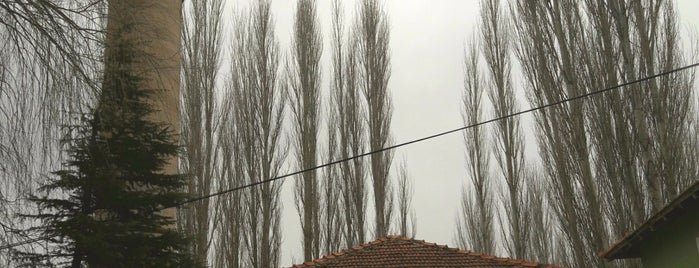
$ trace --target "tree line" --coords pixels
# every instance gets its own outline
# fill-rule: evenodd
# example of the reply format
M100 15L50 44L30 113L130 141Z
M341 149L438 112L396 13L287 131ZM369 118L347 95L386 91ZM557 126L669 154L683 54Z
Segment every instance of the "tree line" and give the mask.
M577 267L638 267L638 261L620 261L608 263L596 254L639 225L697 179L696 157L697 151L694 76L690 71L661 77L584 100L558 105L534 114L533 119L538 158L523 158L524 140L522 126L517 119L500 120L491 127L479 127L465 133L468 177L457 227L457 240L460 246L492 254L504 250L509 256ZM536 107L683 66L697 57L684 47L675 6L673 1L515 1L482 0L480 4L481 21L466 51L464 79L464 122L469 125L489 115L500 116L514 112L522 105ZM513 59L518 61L523 89L527 101L517 101L512 82ZM497 138L488 141L485 132ZM495 221L500 228L490 228ZM489 103L482 99L486 93Z
M213 0L192 2L191 13L187 13L184 35L185 44L182 131L187 150L183 170L196 176L188 187L189 191L201 195L281 175L286 162L292 170L301 170L391 145L390 123L392 107L388 82L390 74L389 26L382 2L376 0L358 1L353 21L346 19L341 1L332 1L332 36L326 43L319 20L316 1L300 0L296 2L290 46L286 50L279 45L270 1L257 1L237 8L234 14L230 58L222 61L222 1ZM294 182L294 204L301 224L303 259L309 260L398 231L410 236L412 230L409 179L405 171L399 180L391 180L392 153L381 153L367 159L356 159L321 170L303 173ZM210 256L210 264L221 267L253 266L258 267L279 266L281 231L280 183L275 182L212 200L203 200L183 209L184 226L197 236L194 247L200 257ZM376 222L367 222L368 198L373 197ZM221 77L220 69L223 62L231 62L229 76ZM330 68L325 68L320 59L323 52L331 55ZM325 71L330 75L329 88L323 90L321 77Z
M338 0L332 2L331 36L325 41L315 0L297 0L291 42L287 48L279 44L270 0L261 0L236 7L231 29L225 28L222 0L185 1L183 17L179 142L183 146L178 169L189 177L182 189L191 196L201 196L366 152L391 145L390 30L387 12L379 0L357 0L354 15ZM525 128L518 119L502 120L491 126L474 128L464 133L466 170L461 210L457 214L455 241L461 247L480 252L579 267L636 267L636 261L609 263L594 255L640 223L697 178L694 73L676 73L587 100L560 105L533 115L533 129ZM677 67L694 58L683 46L673 1L515 1L481 0L480 21L464 52L463 121L468 125L487 118L514 113L527 105L538 106ZM19 231L29 224L14 215L38 212L24 198L52 180L43 175L59 169L73 151L58 140L66 132L61 126L75 125L89 108L100 102L104 76L105 18L109 1L49 1L26 3L0 0L0 31L4 36L0 58L0 168L2 183L0 190L0 242L6 244L26 238ZM415 225L410 203L412 192L406 164L394 165L392 152L384 152L365 159L355 159L318 171L305 173L293 182L295 206L302 231L303 260L309 260L392 233L413 236ZM177 228L192 237L186 251L215 267L269 267L281 265L281 183L269 183L219 198L205 199L185 205L178 210ZM534 132L538 152L536 160L524 155L526 130ZM45 252L47 243L23 246L26 252ZM328 69L320 60L325 52L332 60ZM374 222L368 222L367 208L373 203ZM0 254L0 260L8 266L14 265L13 259ZM517 98L518 89L523 87L526 102ZM327 72L330 81L325 89L321 78ZM512 83L519 74L521 85Z

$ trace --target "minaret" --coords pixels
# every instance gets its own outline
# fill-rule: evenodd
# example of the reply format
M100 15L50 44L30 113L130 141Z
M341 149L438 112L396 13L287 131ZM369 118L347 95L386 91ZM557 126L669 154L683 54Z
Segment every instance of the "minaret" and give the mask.
M179 93L181 60L180 51L182 19L182 8L183 0L109 0L108 5L108 14L105 59L110 57L110 44L114 44L115 38L128 38L134 41L143 55L138 55L136 64L130 67L144 78L144 87L159 92L153 100L153 106L156 111L152 119L155 122L167 123L175 133L179 133ZM178 161L174 156L163 171L167 174L177 173L178 169L177 165ZM172 208L162 211L163 214L176 217L176 209ZM117 35L116 33L125 27L134 27L129 30L127 35ZM109 79L109 66L105 66L105 79Z

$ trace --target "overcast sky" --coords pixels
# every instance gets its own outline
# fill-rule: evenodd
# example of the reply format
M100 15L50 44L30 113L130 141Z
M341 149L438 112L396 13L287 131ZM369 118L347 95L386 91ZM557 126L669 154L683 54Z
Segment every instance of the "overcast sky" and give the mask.
M478 0L386 0L385 5L389 17L391 32L390 48L392 72L389 84L394 107L392 130L394 141L399 143L440 132L461 127L461 105L464 42L472 33L478 17ZM417 239L454 246L455 216L459 209L462 186L467 185L466 171L464 167L464 144L460 132L428 141L408 146L395 151L394 166L405 158L415 189L413 202L417 220ZM293 202L292 189L294 177L286 180L281 201L283 206L282 227L283 240L281 264L286 267L302 262L301 235L299 220ZM276 17L277 31L283 51L289 51L288 42L292 28L295 0L273 0L273 11ZM694 32L699 23L694 13L699 10L699 1L691 0L677 0L683 36ZM318 11L324 33L329 36L331 17L331 0L318 0ZM352 13L357 1L343 0L346 12ZM530 141L526 145L529 158L536 150L536 144ZM329 69L325 67L324 84L328 81ZM323 60L329 64L329 53L324 53ZM328 51L329 39L325 38L326 47L324 52ZM527 106L526 101L520 98L520 105ZM228 0L230 8L237 1Z

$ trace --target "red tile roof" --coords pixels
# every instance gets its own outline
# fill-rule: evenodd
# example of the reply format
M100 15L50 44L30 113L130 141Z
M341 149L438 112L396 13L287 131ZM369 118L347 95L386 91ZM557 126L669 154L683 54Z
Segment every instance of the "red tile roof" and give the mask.
M389 236L383 238L311 261L292 266L294 268L319 267L396 267L511 267L555 267L550 265L546 265L514 259L496 257L459 249L399 236Z

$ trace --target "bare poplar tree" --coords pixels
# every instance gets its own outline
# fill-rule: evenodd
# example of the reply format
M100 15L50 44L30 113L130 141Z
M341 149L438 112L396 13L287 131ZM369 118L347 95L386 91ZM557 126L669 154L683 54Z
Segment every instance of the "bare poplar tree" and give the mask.
M696 164L689 164L695 161L697 147L692 145L692 129L696 119L693 112L696 104L693 92L694 74L687 72L682 72L629 87L626 92L612 93L613 97L595 101L589 120L594 123L592 135L592 146L603 153L599 155L595 164L603 167L597 175L602 178L606 200L613 204L608 211L608 217L612 224L611 240L618 238L624 233L636 227L680 192L683 185L696 180ZM597 81L586 81L590 87L602 87L606 84L629 81L684 65L686 61L680 39L675 8L672 1L609 1L605 14L598 3L587 3L588 11L600 19L592 21L593 27L609 27L600 33L598 41L588 43L592 51L601 51L606 55L594 60L601 65L594 65L593 73L607 74ZM610 150L607 146L618 141L622 150ZM605 113L602 107L612 106L616 108ZM612 69L606 64L617 64L620 68ZM611 49L605 47L611 43L619 44ZM617 57L615 62L606 56ZM625 128L620 128L619 124L626 124ZM631 211L630 216L622 211Z
M491 190L490 177L488 173L490 160L487 140L485 138L486 129L477 126L464 133L464 141L466 146L467 172L473 188L472 192L464 188L462 195L461 211L457 218L457 235L456 242L458 246L487 254L495 254L495 244L493 224L493 213L494 205ZM462 113L463 120L465 125L476 124L482 120L483 108L482 94L486 91L482 75L479 69L479 62L478 43L475 37L465 48L464 69L465 67L463 101L464 109Z
M312 0L297 0L292 47L288 81L289 87L288 94L292 113L293 129L293 143L296 159L296 166L299 170L312 167L317 165L320 115L321 102L320 93L321 72L320 65L320 58L322 54L322 38L318 21L316 2ZM303 244L304 260L311 260L317 258L320 253L320 191L319 191L316 170L301 174L302 178L296 181L295 188L295 203L300 217L303 236Z
M580 101L555 107L536 116L541 156L554 192L552 198L559 201L553 205L558 224L563 231L571 249L570 265L600 267L604 264L599 259L586 254L587 246L601 249L602 245L600 236L607 236L602 221L602 208L592 173L584 122L583 105ZM584 89L579 86L575 70L581 69L575 65L580 62L573 59L578 53L574 46L583 42L585 37L579 28L581 18L576 5L571 0L558 3L516 3L518 14L516 25L520 39L517 53L521 63L533 106L560 100L567 97L581 94ZM565 33L563 27L564 23L570 26ZM539 19L550 20L542 23Z
M360 68L360 84L366 105L369 150L374 151L386 147L391 143L390 128L392 113L391 97L388 87L390 74L389 27L386 13L383 8L382 3L378 0L363 0L359 4L355 27L357 39L358 61ZM379 238L388 235L392 215L391 192L391 187L389 175L393 154L388 151L371 155L371 178L373 187L376 221L374 235Z
M638 177L638 184L647 190L647 195L640 194L633 203L648 204L651 213L659 209L682 189L679 185L696 180L693 176L696 165L686 165L684 158L691 156L696 147L686 146L689 139L691 125L695 119L692 112L694 106L692 89L694 81L694 73L684 72L652 80L649 82L635 85L628 95L626 99L628 103L625 118L632 126L625 130L634 142L632 165ZM628 81L683 65L686 61L679 34L676 11L673 2L669 1L610 1L609 6L611 10L608 20L612 23L613 35L618 38L619 46L618 51L609 51L621 57L621 70L616 72L620 80ZM597 3L588 3L599 14ZM641 224L635 218L633 224ZM683 157L677 158L678 152ZM606 24L599 22L601 27ZM610 162L614 159L604 159Z
M513 258L523 258L525 254L528 228L525 224L525 211L523 207L524 178L522 173L524 164L524 147L519 118L509 118L496 122L493 128L495 139L493 152L501 175L504 180L506 187L503 200L505 211L507 226L503 226L505 245L508 252ZM481 5L481 47L486 64L489 95L496 117L501 117L518 111L515 93L511 83L510 38L510 24L503 11L499 0L482 0Z
M602 248L600 236L606 235L602 221L600 197L593 182L588 143L584 125L583 105L580 101L556 107L544 113L537 114L537 123L541 133L539 145L545 165L552 180L551 185L555 192L553 198L559 201L554 209L559 220L559 224L568 238L572 253L571 265L586 265L598 267L604 265L598 258L591 258L585 253L587 245L597 248ZM532 105L537 105L581 94L585 90L578 85L574 60L575 45L585 40L578 23L571 23L570 32L564 33L563 24L571 20L581 20L575 3L565 2L546 6L518 3L520 15L535 18L551 18L550 28L537 30L528 37L542 43L532 43L528 40L521 40L519 55L524 69L524 74L530 86ZM531 25L518 23L520 38L525 38L523 28ZM539 57L539 62L528 61L522 57ZM533 64L546 64L535 67L545 71L532 72ZM552 59L554 54L561 55L559 59ZM535 54L524 50L540 50ZM532 19L520 18L532 24ZM559 51L548 50L559 46ZM546 78L535 78L538 74ZM581 189L577 189L576 185L582 185ZM547 59L543 63L540 59Z
M320 229L322 234L320 251L325 254L339 251L344 247L343 241L346 235L344 212L349 208L344 204L343 191L346 181L342 176L343 166L341 164L328 167L323 171L321 180L322 202L320 220L321 224ZM331 49L332 53L331 78L330 92L325 103L326 111L326 123L327 147L324 151L323 162L325 163L337 160L342 156L342 148L344 144L341 140L339 128L343 117L335 106L335 95L344 88L342 69L342 59L336 62L337 58L342 56L342 37L344 29L342 29L340 3L336 0L332 1L332 44Z
M285 99L278 76L279 62L278 44L273 29L274 24L269 1L260 1L253 4L247 12L242 12L236 28L233 51L232 72L232 99L234 108L235 142L239 144L235 157L240 159L240 173L247 183L252 183L277 176L286 156L286 145L282 135L283 112L285 104ZM281 183L267 183L245 190L242 196L246 212L244 216L242 240L244 249L242 258L244 266L263 267L278 267L279 263L281 236L280 227L280 209L279 196Z
M185 9L183 27L183 73L181 96L181 143L185 150L180 162L181 171L190 177L186 191L193 196L204 196L216 189L217 178L222 177L219 160L221 147L217 140L221 133L221 109L217 102L216 94L218 75L220 69L222 2L221 0L205 0L201 1L192 1ZM199 259L206 261L211 245L214 228L211 223L217 224L219 210L215 208L210 199L204 199L188 205L178 215L180 219L179 225L194 238L192 251Z
M338 143L337 152L337 159L342 159L363 153L366 142L366 128L364 122L359 83L357 45L356 37L353 31L349 31L346 37L343 16L339 0L333 0L333 36L332 59L333 77L331 93L331 113L336 117L337 127L330 130ZM367 197L365 160L358 158L339 164L338 175L342 189L343 218L345 230L343 231L345 238L346 247L352 247L363 242L366 238L366 223L365 216Z
M405 159L398 168L397 198L398 211L397 218L397 224L396 229L399 234L405 237L414 237L416 232L415 212L412 206L412 199L414 192L412 181L409 177Z

